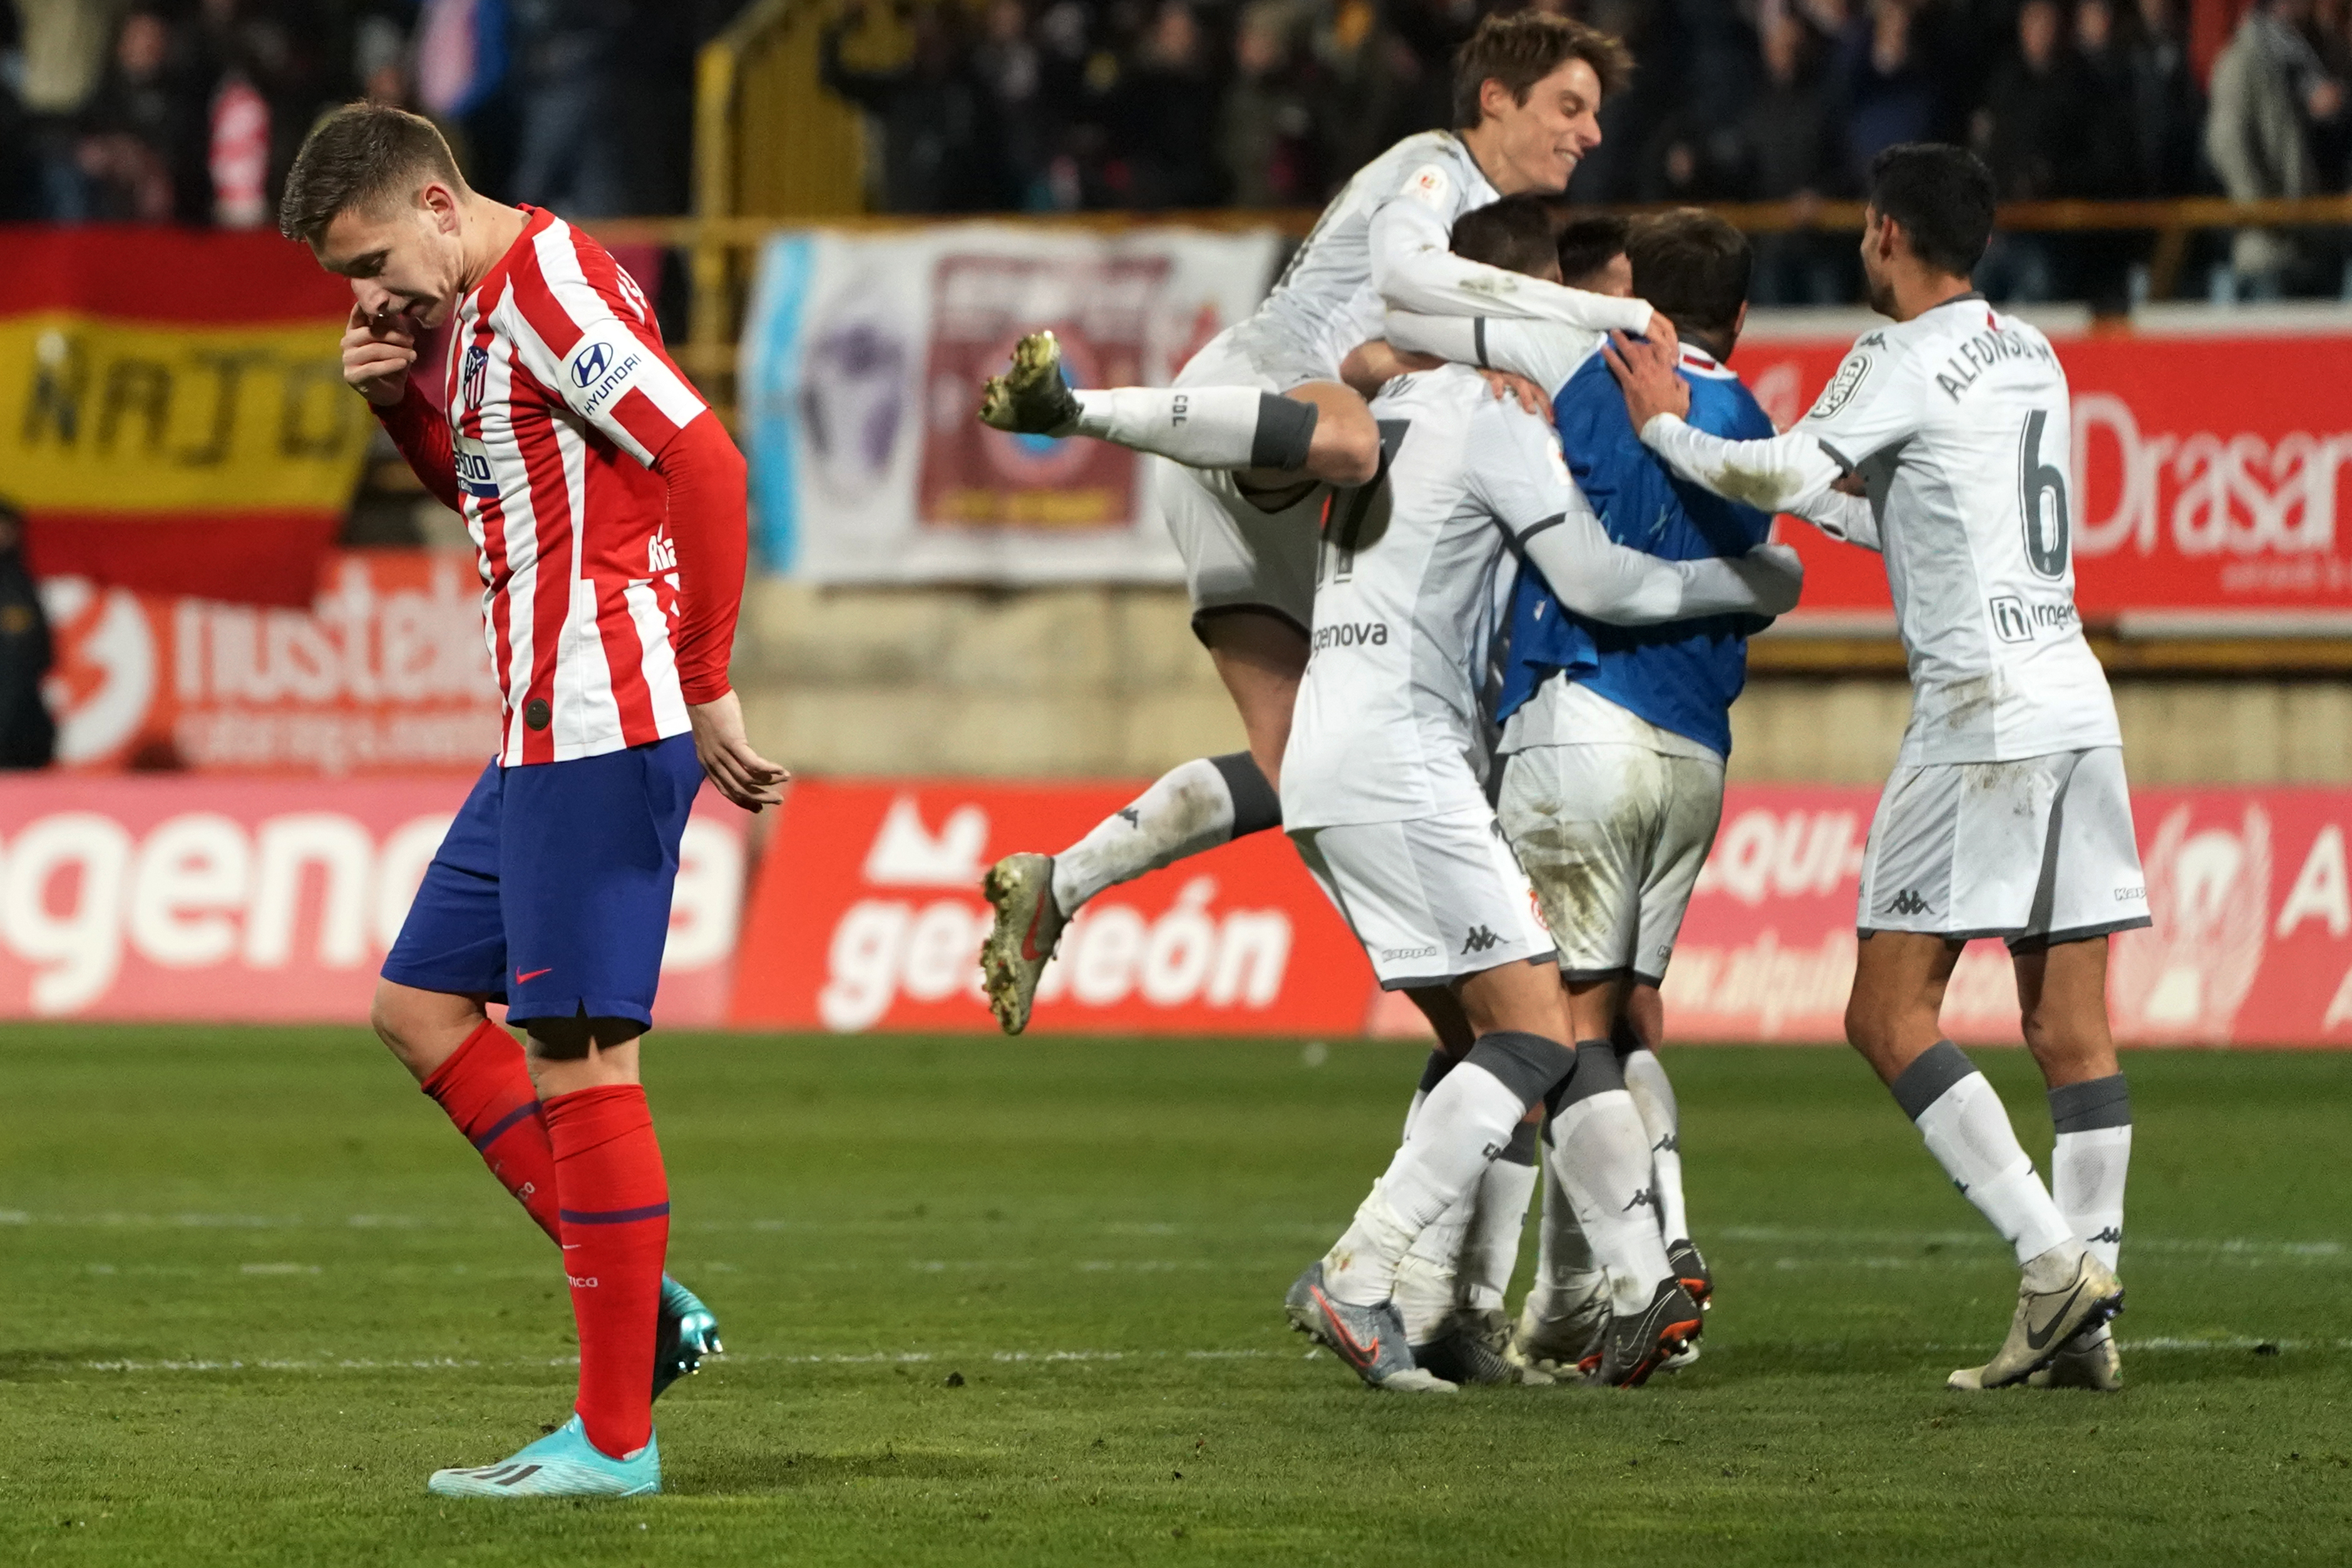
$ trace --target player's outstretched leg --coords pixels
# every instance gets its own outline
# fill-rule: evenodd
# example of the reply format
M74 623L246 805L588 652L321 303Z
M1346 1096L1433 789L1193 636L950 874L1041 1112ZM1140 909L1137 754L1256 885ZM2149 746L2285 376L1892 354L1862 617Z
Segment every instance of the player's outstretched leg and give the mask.
M427 1072L421 1086L479 1154L489 1170L547 1236L560 1246L554 1155L523 1049L509 1030L483 1017L455 1051ZM716 1315L693 1291L665 1274L662 1283L651 1391L656 1399L678 1379L696 1374L704 1357L724 1353ZM380 997L375 1012L379 1033L397 1027L403 1020L400 998ZM453 996L435 998L460 1004L467 999Z
M1269 393L1255 386L1128 387L1073 390L1064 375L1058 341L1049 330L1025 335L1015 347L1006 374L990 378L984 388L979 416L985 424L1003 431L1055 437L1087 435L1200 468L1307 473L1313 465L1319 411L1315 402ZM1319 476L1361 484L1370 474Z
M1279 798L1249 752L1240 752L1181 763L1058 855L1016 853L999 861L983 880L983 892L996 912L982 952L984 989L1000 1027L1009 1035L1024 1030L1044 970L1067 923L1087 902L1106 889L1243 836L1281 826Z
M1553 1143L1549 1156L1587 1242L1609 1281L1612 1319L1600 1345L1580 1363L1588 1381L1620 1387L1637 1387L1667 1359L1685 1352L1702 1331L1701 1312L1677 1281L1658 1232L1649 1139L1620 1071L1615 1048L1606 1040L1580 1041L1575 1071L1559 1091L1548 1131Z

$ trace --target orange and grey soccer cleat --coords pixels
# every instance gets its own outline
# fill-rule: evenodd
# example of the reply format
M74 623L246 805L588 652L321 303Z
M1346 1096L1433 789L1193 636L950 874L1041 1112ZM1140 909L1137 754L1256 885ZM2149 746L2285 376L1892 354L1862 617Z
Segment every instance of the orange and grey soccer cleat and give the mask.
M1612 1316L1600 1350L1580 1364L1589 1385L1629 1388L1640 1387L1661 1364L1689 1348L1703 1330L1702 1312L1677 1280L1661 1281L1649 1305L1638 1316Z

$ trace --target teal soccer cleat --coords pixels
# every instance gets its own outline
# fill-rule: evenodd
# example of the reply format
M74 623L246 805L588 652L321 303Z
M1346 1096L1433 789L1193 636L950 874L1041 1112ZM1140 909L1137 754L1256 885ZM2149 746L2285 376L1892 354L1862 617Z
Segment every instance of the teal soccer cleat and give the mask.
M698 1371L703 1356L724 1353L715 1315L693 1292L665 1273L662 1282L652 1395L656 1400L674 1383Z
M586 1438L581 1419L575 1415L554 1432L529 1445L503 1463L480 1468L443 1469L434 1472L428 1482L428 1491L439 1496L459 1498L553 1497L629 1497L657 1493L661 1490L657 1440L650 1434L645 1447L627 1458L614 1458L601 1452Z

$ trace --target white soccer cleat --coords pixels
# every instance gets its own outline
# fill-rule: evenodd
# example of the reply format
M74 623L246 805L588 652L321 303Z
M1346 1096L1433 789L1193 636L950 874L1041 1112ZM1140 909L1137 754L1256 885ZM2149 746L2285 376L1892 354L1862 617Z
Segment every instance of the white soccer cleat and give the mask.
M1052 893L1054 856L1017 852L997 862L983 879L983 893L995 912L992 929L982 946L981 959L984 988L991 1009L1004 1034L1018 1035L1026 1028L1042 975L1067 923Z
M1526 1380L1570 1381L1577 1377L1581 1362L1601 1350L1611 1317L1611 1296L1605 1274L1594 1272L1592 1289L1560 1311L1539 1311L1538 1292L1531 1290L1503 1353L1507 1360L1521 1370Z
M2070 1264L2054 1248L2027 1263L2021 1281L2018 1304L2007 1339L1993 1359L1980 1367L1958 1369L1948 1378L1948 1387L1962 1391L1988 1390L2020 1384L2057 1359L2070 1340L2104 1323L2122 1310L2124 1290L2115 1275L2085 1251Z

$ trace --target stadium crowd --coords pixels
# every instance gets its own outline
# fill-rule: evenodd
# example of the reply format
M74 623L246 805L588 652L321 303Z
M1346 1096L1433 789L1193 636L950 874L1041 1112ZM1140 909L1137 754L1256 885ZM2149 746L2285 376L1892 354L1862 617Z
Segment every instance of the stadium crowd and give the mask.
M1822 200L1851 195L1881 147L1930 137L1970 142L1993 166L2004 199L2188 195L2298 196L2344 190L2352 176L2352 0L1579 0L1585 18L1629 38L1642 68L1604 114L1607 139L1570 186L1577 201ZM302 133L324 107L359 95L425 110L448 130L479 189L585 216L682 212L688 189L694 54L741 5L737 0L14 0L0 11L0 217L65 222L130 218L258 226ZM1486 7L1474 0L851 0L824 36L823 77L870 116L872 204L900 213L1313 206L1382 146L1449 119L1445 61ZM1986 262L1988 289L2005 299L2119 296L2147 242L2128 236L2006 237ZM2238 295L2337 293L2345 277L2341 247L2328 237L2251 231L2212 242L2213 276ZM1759 256L1759 301L1851 300L1857 281L1843 236L1799 234L1768 239Z

